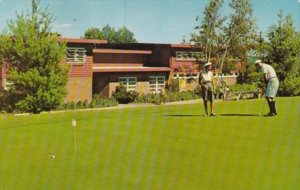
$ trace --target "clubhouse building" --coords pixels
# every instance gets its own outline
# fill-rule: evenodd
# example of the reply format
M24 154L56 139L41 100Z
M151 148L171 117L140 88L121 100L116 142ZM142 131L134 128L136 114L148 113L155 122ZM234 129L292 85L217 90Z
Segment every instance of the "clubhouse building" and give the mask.
M91 100L94 93L104 97L111 97L117 86L124 84L128 91L134 91L145 94L152 93L159 93L165 90L167 84L171 84L174 79L179 79L180 91L194 90L198 84L197 83L201 67L201 63L197 65L196 60L203 60L204 56L202 48L187 44L162 44L140 43L109 43L105 40L64 38L60 37L59 40L67 44L67 54L63 64L67 64L70 66L68 86L67 84L68 94L64 101ZM6 80L6 68L5 63L0 70L0 81L2 90L8 87L11 83ZM223 76L228 85L236 84L236 75ZM189 80L192 78L196 80Z

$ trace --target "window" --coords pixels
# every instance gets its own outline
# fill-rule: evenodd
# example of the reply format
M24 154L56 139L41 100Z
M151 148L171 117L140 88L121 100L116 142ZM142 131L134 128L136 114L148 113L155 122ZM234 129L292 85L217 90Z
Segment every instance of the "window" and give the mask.
M86 61L86 52L85 48L79 47L68 47L67 50L67 63L85 63Z
M165 88L165 76L151 76L149 77L150 91L152 93L158 93L163 92L163 91Z
M137 79L136 77L120 77L119 80L120 85L124 85L126 87L126 91L136 91Z
M192 79L192 78L196 80L200 79L199 78L199 74L184 74L174 73L174 77L172 78L177 79L186 79L184 80Z
M176 60L194 61L198 60L202 57L201 56L203 57L203 53L199 52L187 51L176 51Z

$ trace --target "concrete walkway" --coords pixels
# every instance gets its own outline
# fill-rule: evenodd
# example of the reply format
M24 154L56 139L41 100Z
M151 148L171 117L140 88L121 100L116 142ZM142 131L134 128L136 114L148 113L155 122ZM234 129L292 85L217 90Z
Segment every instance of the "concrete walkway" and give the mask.
M158 106L175 105L192 104L198 103L202 102L202 99L197 99L195 100L180 101L172 102L163 103L159 105L158 105L151 103L135 103L123 104L119 104L116 106L111 107L97 108L92 109L94 110L99 110L116 109L133 108L143 107ZM86 110L88 109L83 109Z
M40 113L42 114L57 113L68 112L81 111L85 111L104 110L111 110L120 109L131 108L148 107L163 106L176 105L195 104L199 104L203 102L203 100L201 99L197 99L193 100L179 101L173 102L169 102L158 105L151 103L137 103L123 104L119 104L116 106L109 107L95 108L80 109L70 110L64 110L45 112ZM31 113L24 113L20 114L13 114L16 116L20 116L31 115ZM213 102L218 102L222 100L216 100Z
M172 105L176 105L193 104L197 104L203 101L201 100L203 99L198 99L194 100L180 101L163 103L159 105L158 105L151 103L137 103L123 104L119 104L116 106L109 107L93 108L82 109L68 110L63 110L46 112L42 112L41 114L54 113L68 112L79 111L85 111L102 110L110 110L121 109L130 108L147 107L164 106ZM27 114L14 114L19 116L22 115L29 115Z

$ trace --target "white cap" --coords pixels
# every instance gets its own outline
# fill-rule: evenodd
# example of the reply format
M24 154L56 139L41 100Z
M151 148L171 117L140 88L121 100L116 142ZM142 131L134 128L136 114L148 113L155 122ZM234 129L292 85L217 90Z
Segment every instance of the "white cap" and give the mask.
M255 61L255 64L258 64L263 62L259 59Z
M205 67L212 65L211 62L208 62L204 64L204 68Z

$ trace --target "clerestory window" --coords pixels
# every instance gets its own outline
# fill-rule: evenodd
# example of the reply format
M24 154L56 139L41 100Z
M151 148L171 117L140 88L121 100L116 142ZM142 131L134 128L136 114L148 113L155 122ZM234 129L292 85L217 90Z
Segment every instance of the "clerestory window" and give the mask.
M85 63L86 61L86 52L85 48L79 47L68 47L67 50L67 63L80 64Z
M199 52L191 51L176 51L176 60L179 61L195 61L201 58L202 56L203 58L203 53Z

